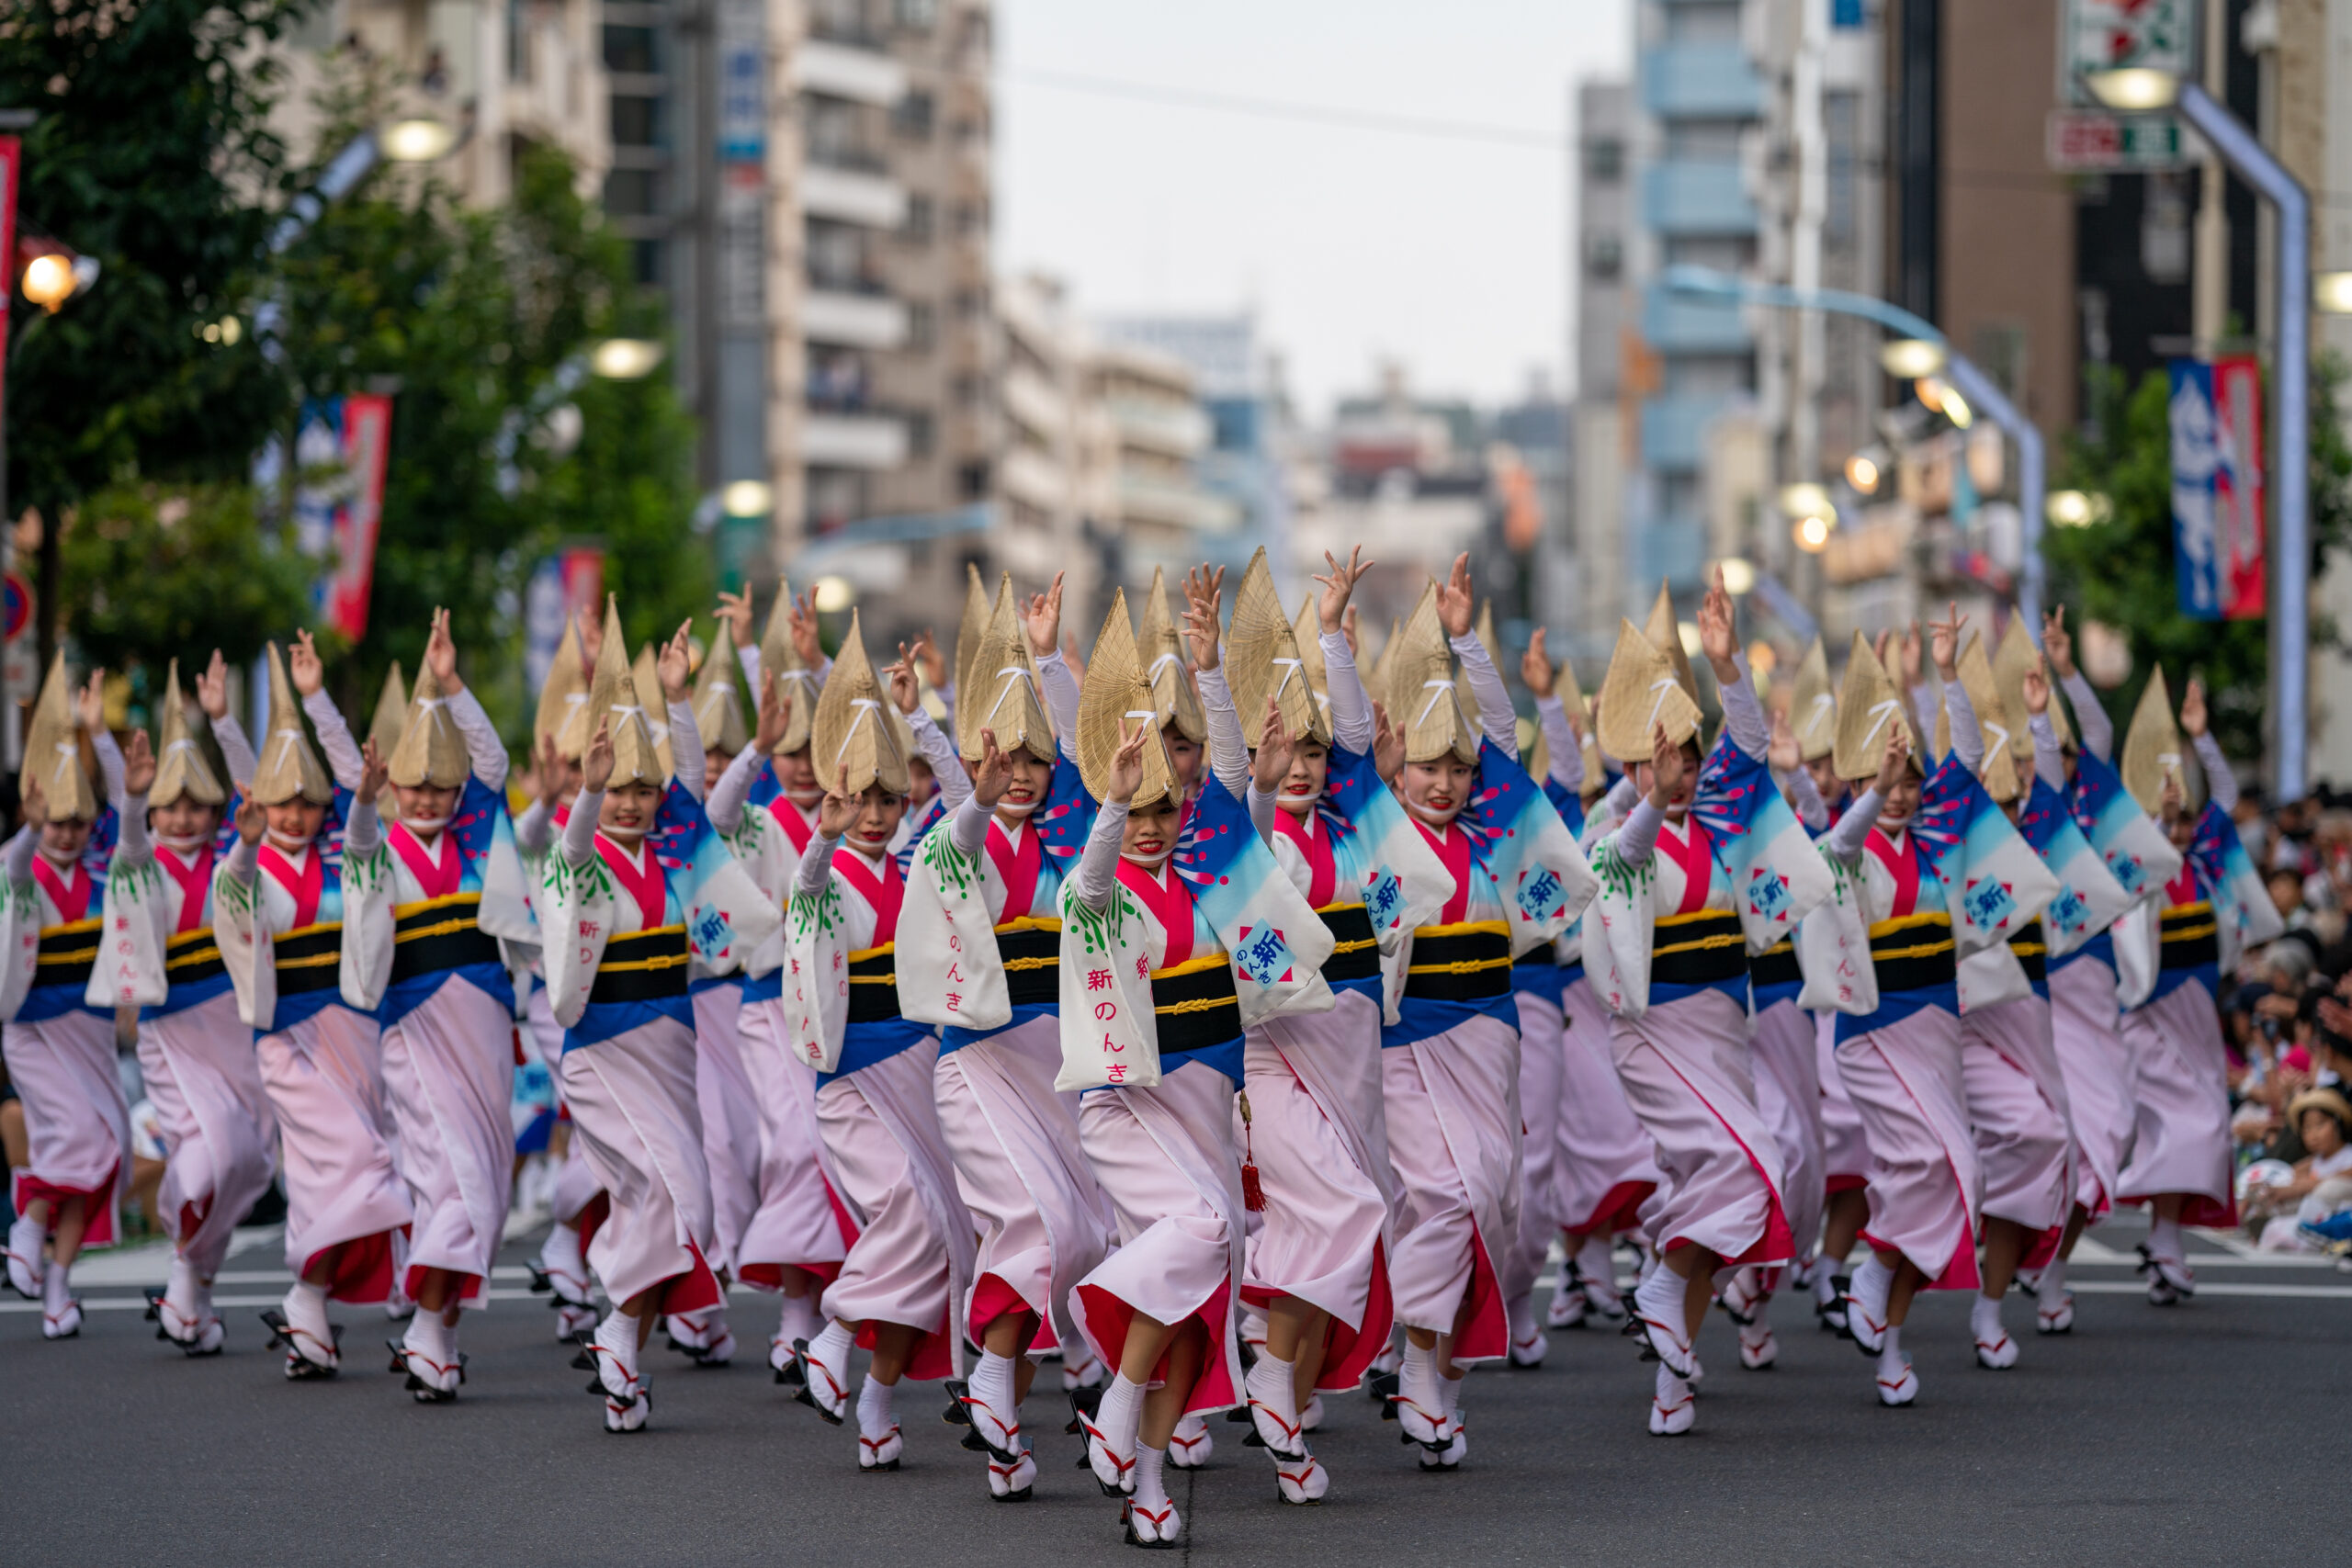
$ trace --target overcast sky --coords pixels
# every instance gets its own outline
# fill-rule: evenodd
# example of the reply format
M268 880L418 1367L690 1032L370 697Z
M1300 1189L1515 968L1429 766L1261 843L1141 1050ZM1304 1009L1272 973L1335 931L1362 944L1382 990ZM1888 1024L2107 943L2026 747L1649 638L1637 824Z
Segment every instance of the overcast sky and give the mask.
M1494 401L1518 396L1537 367L1564 390L1569 364L1566 265L1573 175L1566 151L1575 82L1626 73L1631 0L998 0L997 264L1006 274L1036 268L1062 276L1086 313L1256 309L1264 339L1286 355L1293 389L1318 420L1335 395L1370 386L1379 359L1403 360L1418 389ZM1071 76L1378 116L1473 124L1558 137L1558 147L1306 122L1073 88L1048 79Z

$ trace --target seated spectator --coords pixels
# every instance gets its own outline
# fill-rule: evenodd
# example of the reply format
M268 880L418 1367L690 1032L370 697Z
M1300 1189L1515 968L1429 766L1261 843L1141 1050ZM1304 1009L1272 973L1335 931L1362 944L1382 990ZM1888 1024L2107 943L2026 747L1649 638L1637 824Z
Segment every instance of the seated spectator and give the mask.
M2352 1250L2352 1101L2335 1088L2313 1088L2300 1094L2290 1103L2288 1122L2301 1152L2288 1180L2258 1190L2252 1204L2261 1218L2260 1245L2266 1251L2312 1251L2340 1242L2346 1250ZM2340 1215L2346 1224L2330 1225ZM2337 1229L2346 1233L2340 1239L2332 1233ZM2256 1216L2247 1216L2251 1229Z

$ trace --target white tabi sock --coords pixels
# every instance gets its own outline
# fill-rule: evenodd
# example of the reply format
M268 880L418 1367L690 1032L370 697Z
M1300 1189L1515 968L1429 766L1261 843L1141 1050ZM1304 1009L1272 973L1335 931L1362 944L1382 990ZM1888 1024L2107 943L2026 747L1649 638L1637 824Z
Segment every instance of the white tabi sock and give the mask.
M1980 1294L1973 1301L1971 1312L1972 1333L1977 1341L1986 1344L1996 1344L2004 1334L2000 1299Z
M2053 1308L2064 1298L2067 1260L2062 1258L2053 1258L2042 1271L2036 1292L2038 1298Z
M209 1293L199 1280L193 1266L185 1257L175 1254L171 1262L165 1297L174 1313L186 1322L195 1322L206 1309Z
M1405 1343L1400 1369L1399 1394L1435 1418L1442 1410L1442 1394L1438 1387L1434 1348L1421 1348L1408 1337Z
M1849 1292L1875 1322L1883 1321L1887 1311L1894 1271L1881 1261L1874 1251L1852 1272Z
M637 1320L622 1312L616 1304L607 1314L595 1330L594 1342L633 1382L639 1379L639 1328Z
M61 1262L51 1258L43 1275L43 1308L46 1314L52 1317L60 1316L71 1303L72 1293L69 1276L71 1265Z
M420 1308L412 1318L403 1339L404 1348L414 1351L438 1367L447 1366L452 1361L455 1331L445 1325L440 1314Z
M1586 1283L1595 1285L1614 1293L1616 1287L1613 1255L1611 1241L1606 1235L1596 1234L1587 1237L1576 1258L1580 1277Z
M1278 1415L1284 1421L1295 1427L1297 1419L1295 1386L1295 1361L1283 1360L1262 1350L1245 1377L1245 1393Z
M969 1391L972 1398L985 1404L999 1420L1009 1426L1018 1424L1016 1366L1012 1359L983 1349L969 1382Z
M1442 1411L1449 1419L1458 1416L1464 1380L1462 1375L1450 1378L1440 1376L1437 1380Z
M894 1426L893 1408L894 1385L883 1384L870 1373L863 1380L857 1401L857 1416L861 1437L876 1442L887 1436Z
M1134 1447L1136 1461L1135 1499L1137 1506L1156 1511L1166 1505L1169 1500L1164 1483L1163 1467L1167 1450L1141 1444L1139 1439Z
M1817 1303L1826 1305L1836 1301L1838 1293L1833 1276L1836 1263L1825 1258L1816 1269L1813 1283Z
M787 1348L796 1340L815 1338L818 1328L817 1296L813 1292L797 1297L787 1295L782 1296L778 1325L778 1337Z
M1685 1306L1689 1281L1661 1263L1644 1278L1635 1293L1637 1307L1643 1316L1667 1325L1679 1344L1689 1340Z
M854 1336L848 1326L838 1320L831 1320L818 1336L810 1341L810 1354L845 1382L848 1358L853 1346Z
M1877 1376L1890 1382L1900 1381L1906 1364L1900 1349L1900 1326L1889 1326L1885 1333L1884 1343L1877 1362Z
M1131 1382L1122 1373L1114 1376L1102 1393L1094 1421L1113 1451L1123 1456L1134 1453L1145 1390L1140 1384Z
M540 1250L539 1262L542 1269L550 1273L563 1273L574 1280L584 1282L588 1274L582 1253L580 1232L571 1226L560 1223L552 1224Z
M2185 1249L2181 1228L2177 1220L2153 1219L2149 1237L2149 1248L2154 1255L2168 1261L2178 1262L2185 1260Z
M1524 1345L1532 1340L1538 1331L1532 1293L1517 1298L1510 1303L1508 1314L1509 1331L1513 1345Z
M332 1334L328 1325L325 1287L297 1280L291 1286L282 1304L282 1309L289 1325L311 1335L320 1348L333 1345Z

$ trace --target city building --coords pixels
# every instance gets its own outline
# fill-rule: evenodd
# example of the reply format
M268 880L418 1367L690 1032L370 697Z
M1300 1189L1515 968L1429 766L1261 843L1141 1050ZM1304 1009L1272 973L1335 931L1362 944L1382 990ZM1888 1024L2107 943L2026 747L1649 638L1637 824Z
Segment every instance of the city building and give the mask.
M1628 323L1627 249L1635 215L1629 167L1632 94L1623 83L1586 82L1576 92L1577 220L1571 293L1577 332L1570 527L1575 583L1572 607L1557 625L1575 627L1573 640L1555 639L1555 655L1574 658L1584 675L1596 679L1610 657L1618 623L1634 603L1634 584L1627 558L1625 486L1632 445L1640 428L1639 397L1649 378L1645 350Z

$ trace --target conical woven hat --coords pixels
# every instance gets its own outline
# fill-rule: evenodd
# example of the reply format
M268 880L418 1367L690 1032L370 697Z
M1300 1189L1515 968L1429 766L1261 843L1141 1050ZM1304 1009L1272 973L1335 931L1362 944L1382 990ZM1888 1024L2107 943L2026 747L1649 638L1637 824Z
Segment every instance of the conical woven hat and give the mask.
M660 682L657 653L652 643L641 646L631 668L632 680L651 734L665 779L674 774L674 761L668 716L669 707Z
M298 699L277 644L269 644L268 723L259 749L258 765L250 795L260 805L278 805L299 796L321 806L333 801L334 781L305 730Z
M2005 707L2013 717L2011 744L2020 760L2030 758L2033 748L2023 689L2024 673L2035 667L2040 657L2020 614L2012 614L2001 638L1991 656L1991 668ZM2074 736L2066 712L2053 692L2046 711L2062 747L2074 745Z
M1817 635L1801 661L1792 684L1789 719L1804 760L1808 762L1830 754L1834 748L1838 709L1830 681L1824 645Z
M1682 642L1668 584L1663 581L1644 631L1645 636L1669 660L1676 678L1695 706L1700 698L1692 665ZM1646 745L1642 755L1647 755Z
M1437 583L1428 582L1417 606L1385 654L1392 721L1405 728L1408 762L1430 762L1450 753L1466 763L1477 761L1479 739L1464 713L1454 688L1452 653L1437 613Z
M1036 663L1014 606L1010 573L1002 577L997 599L976 648L970 670L958 681L956 727L959 750L966 760L978 761L984 753L983 729L993 731L1000 749L1009 753L1025 748L1036 760L1052 762L1058 754L1052 725L1043 703Z
M2183 758L2187 749L2175 718L2165 677L2160 665L2153 670L2129 727L2121 751L2120 776L2125 786L2146 812L2153 816L2160 811L2162 786L2167 774L2182 778L2186 789Z
M1986 752L1981 779L1991 799L2001 804L2018 798L2024 788L2016 753L2012 720L2000 694L1982 637L1973 631L1956 663L1959 681L1975 711Z
M185 796L203 806L219 806L225 802L227 793L214 774L203 748L192 736L175 658L168 663L166 682L159 715L157 737L158 771L148 795L150 806L166 806Z
M410 700L401 663L395 660L389 667L377 705L370 719L368 738L377 742L379 755L389 758L394 754L409 721Z
M608 595L603 637L589 698L589 733L592 739L596 724L608 723L616 763L608 788L633 783L661 787L667 782L668 769L657 748L649 712L640 698L634 674L627 660L625 638L615 597Z
M1172 722L1182 735L1197 744L1204 743L1207 736L1206 716L1183 660L1182 642L1169 604L1162 569L1156 567L1136 636L1139 654L1146 662L1147 675L1153 692L1155 708L1163 726Z
M1125 737L1138 723L1154 726L1142 749L1143 775L1131 801L1131 807L1139 812L1180 796L1141 662L1123 589L1114 597L1087 662L1078 718L1077 754L1085 788L1099 800L1107 798L1109 767Z
M1600 693L1599 750L1623 763L1648 761L1652 755L1654 728L1662 725L1670 741L1679 744L1697 737L1702 718L1695 699L1682 685L1667 655L1648 635L1623 619Z
M1270 694L1278 700L1285 728L1294 736L1329 746L1331 737L1328 718L1310 684L1306 665L1291 622L1283 614L1262 546L1252 557L1237 593L1224 655L1225 669L1247 746L1255 749L1263 732L1265 709Z
M786 730L775 748L775 754L787 755L808 747L818 695L817 675L803 663L789 636L789 613L792 602L788 579L779 578L776 598L761 643L761 665L763 678L773 673L779 694L792 705Z
M420 672L407 714L407 722L390 755L389 768L391 784L411 787L426 784L444 789L461 787L472 773L470 756L440 690L436 677L429 667Z
M749 742L741 694L741 674L729 622L720 619L697 677L693 700L699 737L706 750L718 749L731 756L741 752Z
M969 680L971 667L976 660L990 618L991 606L983 586L978 565L967 561L967 592L954 652L954 674L958 695Z
M25 781L37 780L43 792L48 821L95 820L99 810L96 791L82 761L80 730L74 713L74 692L67 676L62 649L56 653L35 707L26 740L20 790Z
M850 628L835 657L812 723L812 759L820 783L829 791L842 789L841 769L847 768L846 791L853 796L876 784L889 794L907 795L910 785L907 756L888 716L892 703L864 648L858 614L854 610Z
M1390 628L1378 652L1367 662L1361 666L1363 681L1369 694L1375 699L1385 704L1388 702L1390 691L1387 675L1390 656L1401 640L1402 620L1392 617Z
M1841 690L1837 700L1837 732L1833 749L1834 767L1838 777L1850 781L1875 777L1883 759L1891 725L1900 725L1909 738L1913 764L1925 771L1925 756L1900 692L1860 631L1855 633Z
M1495 632L1491 599L1480 604L1475 626L1476 636L1486 649L1490 662L1499 673L1503 668L1501 649ZM1456 693L1459 703L1474 729L1483 733L1483 722L1480 704L1469 682L1466 671L1456 668Z
M1320 701L1328 702L1329 681L1327 662L1321 649L1319 610L1317 595L1311 592L1303 599L1300 610L1292 622L1293 637L1298 649L1308 684Z
M538 698L534 726L534 741L554 735L562 756L577 760L587 740L588 675L582 653L576 619L567 615L564 633L550 662Z

